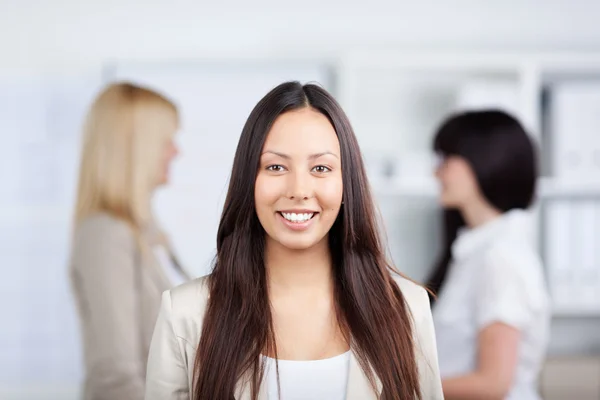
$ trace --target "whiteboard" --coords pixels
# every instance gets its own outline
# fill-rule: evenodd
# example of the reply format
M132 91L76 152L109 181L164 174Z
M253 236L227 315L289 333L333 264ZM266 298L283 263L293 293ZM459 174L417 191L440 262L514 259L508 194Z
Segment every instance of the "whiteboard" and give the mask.
M106 81L126 80L158 90L175 102L180 111L181 128L177 135L176 140L181 153L172 166L169 184L157 192L154 203L157 218L170 237L175 250L183 265L194 276L201 276L209 273L216 250L216 234L226 193L234 155L243 126L253 107L270 90L284 81L297 80L303 83L316 82L330 91L332 86L329 68L320 64L285 62L201 62L173 64L135 64L121 63L114 65L107 71Z
M0 262L3 278L0 284L0 314L6 319L0 328L0 399L54 398L69 399L76 395L81 375L78 323L73 305L68 275L68 263L72 216L78 164L81 128L86 110L103 81L98 72L62 76L41 74L21 77L3 76L0 80L0 131L3 142L3 155L0 159L0 171L3 184L0 190Z

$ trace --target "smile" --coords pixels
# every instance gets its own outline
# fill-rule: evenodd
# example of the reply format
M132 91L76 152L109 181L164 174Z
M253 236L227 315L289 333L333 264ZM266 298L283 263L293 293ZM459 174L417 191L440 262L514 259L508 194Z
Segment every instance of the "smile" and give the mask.
M303 231L308 229L316 219L314 217L319 213L314 211L306 210L287 210L277 212L278 215L283 224L289 229L296 231Z
M302 223L307 221L311 219L315 214L314 212L306 213L283 212L282 212L279 213L288 221L295 223Z

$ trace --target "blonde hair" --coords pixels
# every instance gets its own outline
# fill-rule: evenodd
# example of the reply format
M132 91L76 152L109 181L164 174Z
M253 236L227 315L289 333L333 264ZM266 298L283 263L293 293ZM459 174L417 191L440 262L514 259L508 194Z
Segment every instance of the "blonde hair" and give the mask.
M136 229L140 229L152 219L151 204L151 195L156 186L160 167L160 160L166 143L178 129L178 111L173 103L161 95L151 90L128 83L116 83L108 86L99 94L93 103L85 121L84 132L75 215L76 224L90 215L99 212L106 212L129 223Z

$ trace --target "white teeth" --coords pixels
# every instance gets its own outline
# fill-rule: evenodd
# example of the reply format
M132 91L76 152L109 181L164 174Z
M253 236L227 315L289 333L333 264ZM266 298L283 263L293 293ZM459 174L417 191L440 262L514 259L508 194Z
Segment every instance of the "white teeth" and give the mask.
M293 213L282 213L284 212L280 213L283 215L286 220L293 222L304 222L310 219L311 219L314 214L315 213L299 213L301 214Z

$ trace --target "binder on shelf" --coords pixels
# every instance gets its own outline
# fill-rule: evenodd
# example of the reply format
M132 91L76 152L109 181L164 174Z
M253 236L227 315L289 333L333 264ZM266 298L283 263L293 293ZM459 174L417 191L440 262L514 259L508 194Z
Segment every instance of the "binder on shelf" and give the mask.
M547 273L548 284L554 308L569 308L573 293L573 289L569 255L571 253L570 246L570 221L572 217L572 211L568 203L561 201L555 201L547 206L546 213L546 228L544 232L545 252L545 261Z
M600 176L600 112L600 81L578 81L576 82L563 82L553 85L550 90L550 115L552 138L552 157L551 168L553 173L556 177L580 180L590 176Z
M597 305L600 310L600 296L598 295L600 287L600 281L598 271L599 267L597 261L595 253L600 234L600 230L596 223L595 213L600 210L594 201L588 200L579 205L577 215L578 219L576 222L579 226L575 230L579 235L576 245L580 248L575 253L582 262L575 267L579 267L578 272L578 280L581 286L581 300L584 304L592 306Z
M600 314L600 267L597 246L597 242L600 235L600 201L588 200L583 201L563 200L556 200L548 204L546 209L545 250L545 261L549 286L554 310L558 313L577 315Z

